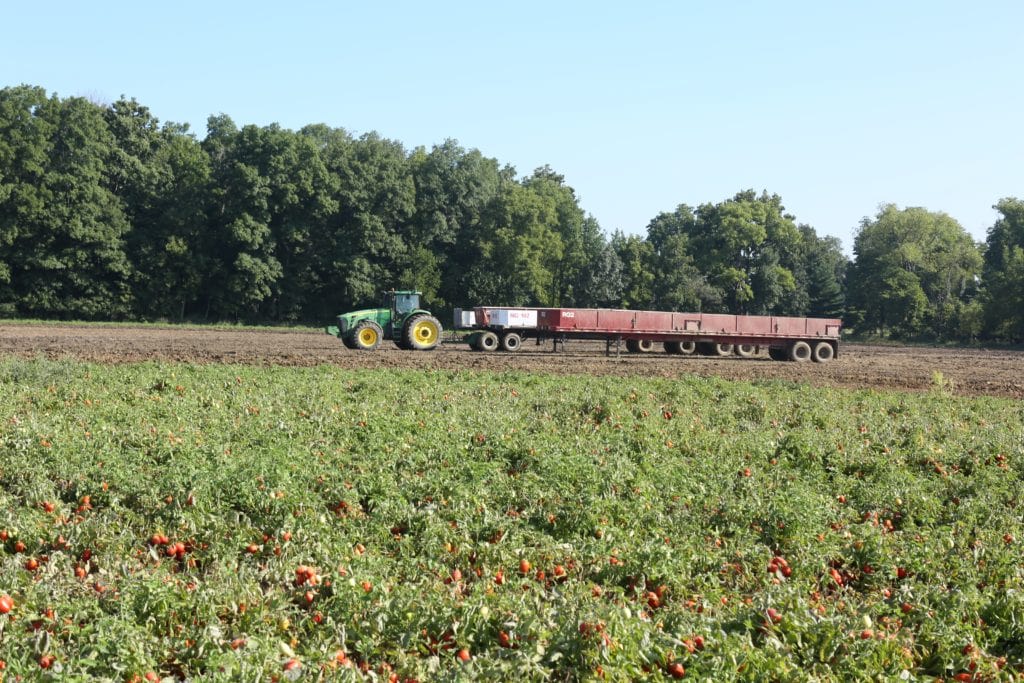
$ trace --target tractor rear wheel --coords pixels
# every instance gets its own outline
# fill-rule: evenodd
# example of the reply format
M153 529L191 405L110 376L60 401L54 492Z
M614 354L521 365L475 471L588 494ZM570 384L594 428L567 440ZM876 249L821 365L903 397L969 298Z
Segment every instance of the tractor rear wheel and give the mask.
M433 350L440 341L442 328L438 319L430 315L421 314L413 316L405 323L403 337L406 347L412 350Z
M349 349L353 350L357 349L353 336L350 334L346 334L341 336L341 340L345 347Z
M383 337L383 330L377 323L369 320L363 320L354 327L351 336L355 349L359 350L368 351L377 349Z

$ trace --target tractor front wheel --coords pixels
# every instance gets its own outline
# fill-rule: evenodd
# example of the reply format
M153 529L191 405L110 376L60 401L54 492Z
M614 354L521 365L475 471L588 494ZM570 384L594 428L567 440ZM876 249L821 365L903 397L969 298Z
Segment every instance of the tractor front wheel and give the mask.
M428 315L414 315L406 323L403 336L407 348L414 350L433 350L440 341L442 329L440 322L435 317Z
M357 324L353 329L351 338L355 349L359 350L368 351L377 349L383 337L383 330L376 322L365 320Z

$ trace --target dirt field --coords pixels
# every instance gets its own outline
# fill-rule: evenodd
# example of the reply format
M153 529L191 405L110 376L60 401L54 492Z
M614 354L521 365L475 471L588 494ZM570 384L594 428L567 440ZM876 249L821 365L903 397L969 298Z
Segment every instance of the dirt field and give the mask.
M433 352L406 352L386 342L377 352L352 352L327 334L295 331L231 330L184 328L0 325L0 355L59 358L67 356L108 364L146 360L305 366L327 364L350 368L413 368L451 370L525 370L552 373L674 377L688 375L716 376L735 379L778 379L844 387L925 390L935 386L937 372L956 394L1024 398L1024 352L997 350L972 350L843 345L840 358L827 364L772 362L765 356L753 359L669 356L665 353L605 355L603 342L569 342L565 351L551 353L550 342L539 347L528 341L516 354L471 352L465 344L447 343Z

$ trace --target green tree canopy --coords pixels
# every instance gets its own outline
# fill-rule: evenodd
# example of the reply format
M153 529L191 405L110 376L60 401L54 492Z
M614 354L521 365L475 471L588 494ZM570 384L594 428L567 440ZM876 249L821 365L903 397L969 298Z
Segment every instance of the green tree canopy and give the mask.
M6 307L20 314L44 317L120 318L130 314L129 264L124 247L124 237L130 228L123 201L114 191L115 140L105 121L103 108L82 98L47 97L41 88L21 86L0 90L0 222L0 286L7 297Z
M822 260L816 275L815 287L824 287L835 305L834 288L841 288L828 244L821 244L812 230L798 229L792 216L786 214L780 196L746 190L718 204L703 204L695 210L684 204L673 212L659 214L648 226L648 240L653 248L654 300L658 306L675 310L685 309L740 313L804 315L811 307L811 280L809 272L812 257Z
M1024 339L1024 202L1008 197L995 206L1000 214L982 250L949 215L887 205L860 226L850 264L837 241L796 222L778 195L746 189L727 199L661 212L648 223L646 235L605 234L563 176L547 165L519 178L514 168L450 140L409 151L400 143L369 132L358 137L320 123L293 132L276 125L238 127L227 114L211 116L201 141L184 126L161 122L140 102L123 96L108 106L26 85L0 89L0 315L66 318L153 318L323 322L340 311L377 303L382 289L420 288L433 308L482 304L595 306L840 317L862 332L907 337Z
M1002 215L989 230L987 237L982 280L984 288L984 331L988 336L1017 342L1024 341L1024 201L1014 198L1005 198L994 207Z
M933 336L939 338L953 338L960 335L959 320L974 303L982 262L979 248L960 224L946 214L918 208L901 209L891 204L883 207L874 220L864 219L854 242L855 259L849 274L850 302L857 326L900 337Z

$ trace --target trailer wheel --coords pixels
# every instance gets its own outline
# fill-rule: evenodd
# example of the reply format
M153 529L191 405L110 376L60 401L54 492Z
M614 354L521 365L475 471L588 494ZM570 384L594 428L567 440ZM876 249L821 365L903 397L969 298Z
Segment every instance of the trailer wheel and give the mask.
M632 353L638 353L639 349L638 340L634 339L625 339L625 345L627 352Z
M711 342L699 342L696 346L697 354L704 356L711 356L716 355L716 345Z
M521 337L518 333L512 332L507 332L500 337L500 346L503 351L510 352L515 352L520 348L522 341Z
M421 314L411 316L404 326L403 338L407 347L411 350L433 350L440 341L442 328L440 323L434 316Z
M691 341L672 341L663 343L666 353L677 355L691 355L695 353L697 347L695 342Z
M789 361L788 351L786 348L776 347L768 347L768 354L771 360L776 361Z
M832 360L835 354L833 346L828 342L822 341L815 345L813 352L813 362L822 363Z
M796 362L805 362L811 359L812 355L812 351L810 345L804 341L797 341L790 344L788 356L791 361Z
M756 352L756 346L751 344L739 344L734 347L735 354L740 357L745 358L749 358L754 356Z
M717 343L713 345L713 355L720 357L725 357L733 354L733 350L734 346L731 344Z
M369 320L363 320L354 327L351 337L355 349L364 351L368 351L377 349L383 336L383 330L377 323Z
M654 344L653 340L647 339L639 339L641 340L636 340L636 344L638 352L643 353L648 353L652 352L654 348Z
M497 334L491 331L485 331L480 334L477 342L479 350L487 352L494 351L499 347L499 340Z

